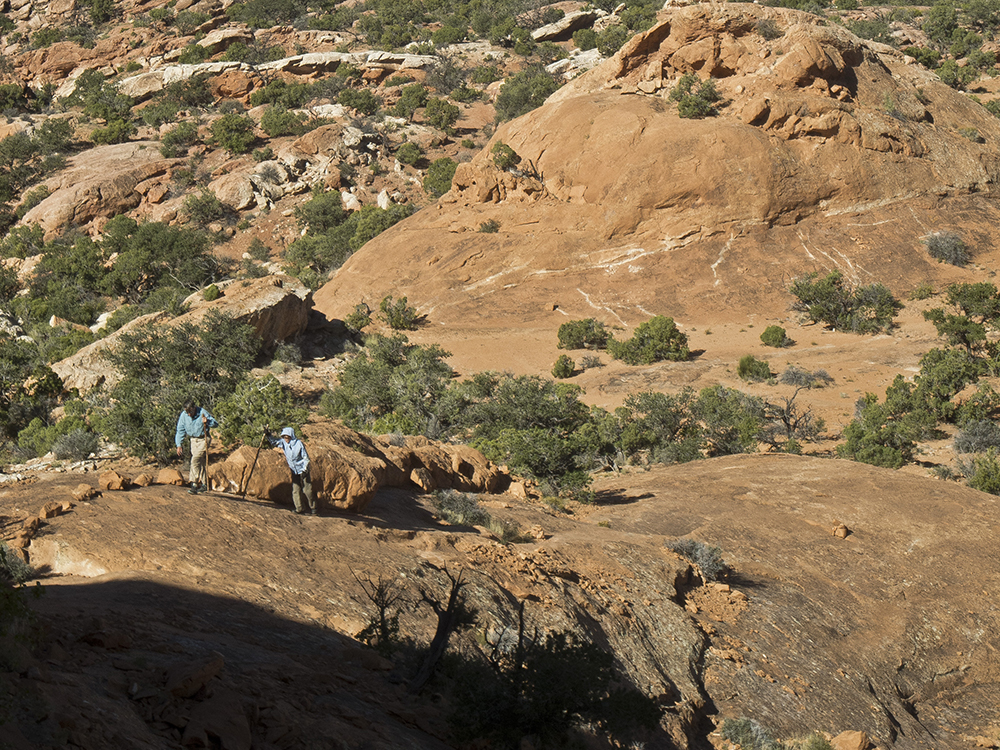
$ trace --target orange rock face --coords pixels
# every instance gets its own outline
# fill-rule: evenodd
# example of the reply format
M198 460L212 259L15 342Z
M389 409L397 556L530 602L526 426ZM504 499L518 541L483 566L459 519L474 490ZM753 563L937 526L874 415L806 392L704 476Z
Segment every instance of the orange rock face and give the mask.
M721 7L694 6L661 13L658 25L631 40L615 57L558 90L543 106L498 128L492 143L504 142L522 158L516 169L498 170L488 147L457 170L450 192L433 206L398 224L354 254L315 297L318 310L340 319L359 301L406 295L419 312L433 311L433 322L458 327L531 325L556 319L537 302L550 299L566 317L597 317L610 325L633 326L655 313L684 317L693 309L717 308L767 314L787 308L789 281L808 272L840 270L854 283L882 282L898 294L928 280L936 284L965 279L960 270L937 263L925 252L920 238L960 211L964 229L995 240L1000 217L991 193L1000 171L1000 121L891 48L861 40L836 25L821 26L816 16L737 3ZM684 120L669 95L683 75L694 73L702 82L710 76L721 95L717 116ZM774 22L783 36L769 42L756 29L764 18ZM977 144L957 132L972 127L987 141ZM477 231L486 220L500 224L496 234ZM393 268L393 274L371 273L371 268Z

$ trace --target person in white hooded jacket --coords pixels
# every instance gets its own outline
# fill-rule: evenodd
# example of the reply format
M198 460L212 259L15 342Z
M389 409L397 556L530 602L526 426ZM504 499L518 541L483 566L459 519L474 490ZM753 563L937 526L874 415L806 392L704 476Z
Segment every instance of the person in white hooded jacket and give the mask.
M309 472L310 462L305 446L301 440L296 438L294 429L290 427L284 427L280 434L280 438L275 438L266 432L266 437L272 447L281 447L288 465L292 473L292 498L295 512L301 514L305 512L305 507L301 501L304 494L311 515L318 515L318 510L312 491L311 481Z

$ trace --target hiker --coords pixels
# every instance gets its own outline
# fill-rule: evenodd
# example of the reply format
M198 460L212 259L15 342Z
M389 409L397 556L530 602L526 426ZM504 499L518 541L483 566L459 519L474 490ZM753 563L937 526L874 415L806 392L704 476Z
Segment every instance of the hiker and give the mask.
M191 460L189 476L190 485L189 494L198 494L207 490L207 452L210 445L210 429L218 426L217 421L205 410L188 401L179 416L176 429L175 440L178 457L183 455L183 442L186 436L190 438Z
M308 454L302 441L295 437L295 430L290 427L284 427L281 432L279 439L274 437L266 430L265 435L272 447L280 446L283 451L287 463L292 473L292 498L295 512L301 514L306 511L301 501L304 494L309 507L310 514L314 516L318 515L317 506L313 496L309 468L310 463Z

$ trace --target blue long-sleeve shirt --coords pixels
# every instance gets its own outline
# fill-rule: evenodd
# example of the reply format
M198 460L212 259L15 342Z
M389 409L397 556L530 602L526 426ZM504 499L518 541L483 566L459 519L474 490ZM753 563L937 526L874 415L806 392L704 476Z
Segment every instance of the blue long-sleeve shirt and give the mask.
M208 428L214 428L218 427L217 421L206 410L199 408L195 416L191 418L186 411L182 410L178 419L175 437L175 446L180 447L186 437L198 438L205 437L205 432L202 417L206 417Z
M272 447L280 446L284 453L286 460L292 472L296 474L302 474L308 471L310 462L309 457L303 442L295 437L294 429L287 427L282 430L281 436L287 435L291 438L287 442L281 438L268 437L269 441Z

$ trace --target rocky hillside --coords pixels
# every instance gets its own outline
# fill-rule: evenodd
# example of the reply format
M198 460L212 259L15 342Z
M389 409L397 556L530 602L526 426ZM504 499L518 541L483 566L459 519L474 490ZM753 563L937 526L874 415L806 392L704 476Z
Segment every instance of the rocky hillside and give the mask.
M575 506L572 515L507 495L481 496L482 509L531 533L530 539L504 544L489 529L445 523L430 497L399 489L381 490L359 516L334 513L302 520L273 503L215 493L194 499L180 488L158 486L81 495L78 474L49 474L9 486L2 501L6 528L40 511L43 500L66 501L67 511L42 521L28 551L47 572L46 594L37 606L48 624L39 650L2 679L16 697L14 717L0 732L13 748L48 747L67 736L78 747L174 747L214 735L223 747L456 747L451 711L471 711L473 697L463 692L460 660L443 666L427 692L407 694L411 665L405 648L387 660L351 641L376 613L361 584L380 577L398 586L400 635L427 644L437 619L419 591L440 602L451 588L445 571L464 574L466 600L478 613L474 631L454 637L455 654L474 654L474 641L515 629L520 606L530 626L553 632L570 628L611 649L628 680L656 698L665 712L660 730L642 737L646 748L727 747L718 730L724 718L755 717L776 737L796 739L818 730L837 737L836 748L997 748L998 663L990 639L998 624L992 596L1000 571L989 554L998 508L992 496L856 464L791 456L743 456L609 477L598 482L599 506ZM731 572L720 582L666 546L682 537L718 544Z
M643 2L461 5L381 2L14 0L1 9L0 248L0 460L0 743L16 748L545 748L561 746L748 750L749 746L849 750L1000 747L996 595L1000 578L990 534L996 525L999 292L981 287L976 321L943 319L952 282L982 282L994 273L1000 133L988 35L997 24L970 6L950 22L936 9L858 9L842 0L827 15L743 3L661 9ZM674 361L606 361L594 351L560 383L549 381L560 323L593 317L618 337L654 316L676 317L685 353ZM788 313L793 279L836 270L852 285L882 283L907 303L870 337ZM189 495L174 462L173 420L192 397L221 417L206 495ZM289 513L289 478L281 454L256 451L263 427L302 428L324 512L318 519ZM952 265L931 257L926 240L938 232L965 242L972 260ZM904 466L899 472L832 457L854 436L853 458ZM6 580L39 580L46 593L36 602ZM742 372L748 351L764 359L759 379ZM765 347L761 333L781 323L781 344Z
M962 231L982 268L992 265L997 222L994 196L1000 164L1000 120L891 47L865 41L812 15L739 4L722 9L697 6L669 12L607 62L567 84L538 109L499 128L487 148L458 170L451 190L433 210L421 212L366 246L316 295L318 309L340 317L358 300L380 299L386 292L404 293L437 321L458 327L553 321L554 305L571 318L596 316L610 325L634 326L654 313L710 322L709 310L779 314L787 308L789 281L808 272L839 270L856 283L882 282L901 296L923 282L939 283L980 278L981 270L958 271L929 258L920 240L933 231ZM721 95L717 116L683 120L669 96L683 75L713 82ZM516 167L498 168L491 148L502 141L522 159ZM776 25L775 36L766 39L758 28L766 20ZM369 268L389 265L394 275L370 274ZM500 225L495 234L478 231L488 221Z

